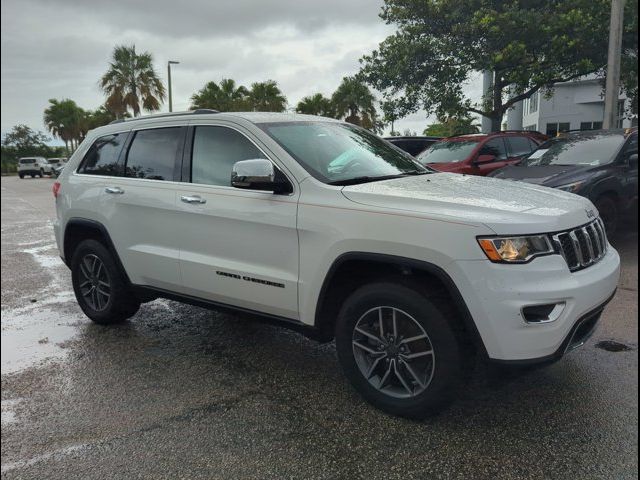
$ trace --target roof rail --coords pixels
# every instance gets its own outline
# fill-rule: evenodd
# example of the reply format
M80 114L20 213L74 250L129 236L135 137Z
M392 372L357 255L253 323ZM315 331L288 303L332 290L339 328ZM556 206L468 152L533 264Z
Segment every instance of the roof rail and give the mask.
M167 113L151 115L141 116L143 117L125 118L117 119L110 122L109 125L113 124L150 119L162 118L169 117L189 115L198 114L214 114L221 113L217 110L211 109L197 109L192 111L176 112Z

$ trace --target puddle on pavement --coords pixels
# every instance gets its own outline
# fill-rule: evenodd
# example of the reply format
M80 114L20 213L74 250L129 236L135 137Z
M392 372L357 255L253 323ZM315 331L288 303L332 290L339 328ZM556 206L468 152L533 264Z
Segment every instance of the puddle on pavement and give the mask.
M633 347L622 343L610 340L607 340L598 342L595 346L606 351L613 352L620 352L629 351L634 349Z
M65 358L66 351L59 345L71 339L79 332L76 324L79 319L72 315L63 315L58 311L44 309L19 312L13 311L2 311L1 360L1 371L2 375L15 372L38 364L46 360Z

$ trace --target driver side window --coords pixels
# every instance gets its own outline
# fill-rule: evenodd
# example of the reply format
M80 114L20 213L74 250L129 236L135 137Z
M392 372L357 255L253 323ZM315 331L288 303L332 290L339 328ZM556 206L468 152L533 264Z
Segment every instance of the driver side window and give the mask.
M230 181L233 164L239 161L254 159L266 159L266 157L249 139L239 132L231 128L215 126L196 126L194 134L192 151L191 182L201 184L220 186L231 186Z

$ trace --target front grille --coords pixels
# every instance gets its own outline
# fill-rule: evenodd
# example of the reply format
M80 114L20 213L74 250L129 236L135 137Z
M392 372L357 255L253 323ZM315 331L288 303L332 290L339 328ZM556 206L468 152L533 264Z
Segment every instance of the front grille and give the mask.
M604 257L607 251L608 243L603 222L599 219L596 220L584 226L568 231L559 233L552 236L555 245L559 252L564 258L568 265L571 271L577 271L588 267L596 263Z

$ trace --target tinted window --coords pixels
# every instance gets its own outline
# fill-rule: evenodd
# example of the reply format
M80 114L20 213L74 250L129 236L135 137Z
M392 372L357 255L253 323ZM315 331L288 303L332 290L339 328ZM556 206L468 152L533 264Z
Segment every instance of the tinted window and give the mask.
M20 159L19 162L21 164L34 164L36 162L35 159Z
M496 157L496 161L505 160L507 159L507 155L506 148L505 144L502 138L497 138L487 141L483 146L479 154L482 155L493 155Z
M136 132L127 156L125 175L129 177L159 180L173 180L176 156L182 140L182 129L178 127L144 130Z
M589 134L573 135L555 138L544 143L520 164L527 166L556 165L587 165L596 166L610 163L616 156L625 140L622 134L595 133Z
M510 147L510 153L512 157L520 157L529 154L532 150L531 145L527 137L517 137L516 136L507 138L507 142L509 143Z
M478 140L466 140L464 141L443 141L435 143L428 149L421 153L417 158L422 164L441 163L455 163L465 161L478 145Z
M88 174L116 176L121 175L121 169L118 161L121 150L127 137L126 133L109 135L98 138L89 149L79 170L80 173Z
M224 127L202 126L204 127L196 127L193 142L192 165L192 183L225 186L230 186L231 171L234 164L239 161L252 159L265 158L258 148L242 134L232 129Z

